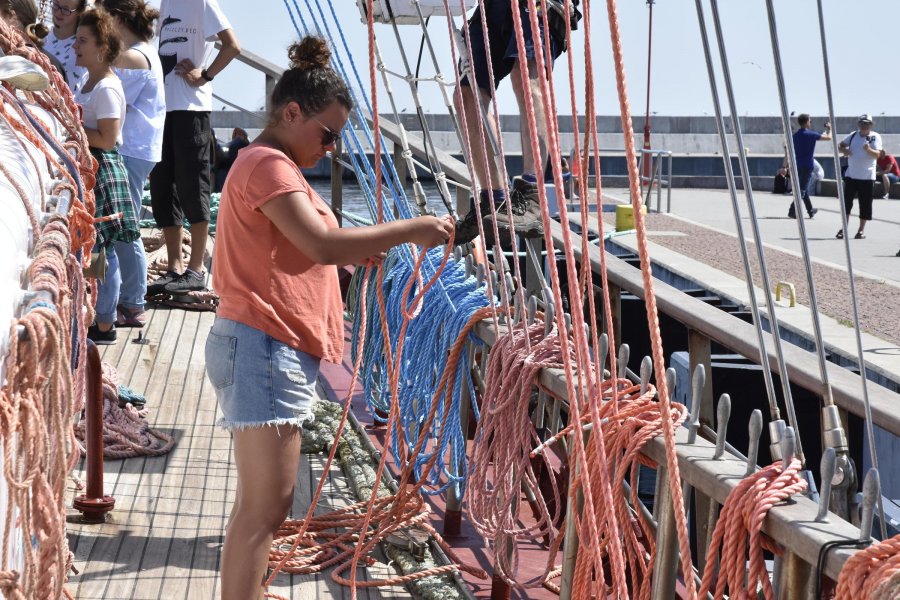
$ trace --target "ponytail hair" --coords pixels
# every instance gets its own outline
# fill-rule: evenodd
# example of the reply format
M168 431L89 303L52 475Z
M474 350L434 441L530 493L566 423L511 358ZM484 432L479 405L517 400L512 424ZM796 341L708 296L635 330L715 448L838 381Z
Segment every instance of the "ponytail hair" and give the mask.
M119 18L132 33L145 42L151 40L155 33L154 23L160 16L159 11L142 0L103 0L94 4L100 6L112 16Z
M330 66L331 52L325 39L317 36L307 36L290 46L288 53L290 65L276 84L271 94L272 120L277 121L277 111L290 102L296 102L305 115L314 115L319 113L336 101L348 110L354 107L347 84Z

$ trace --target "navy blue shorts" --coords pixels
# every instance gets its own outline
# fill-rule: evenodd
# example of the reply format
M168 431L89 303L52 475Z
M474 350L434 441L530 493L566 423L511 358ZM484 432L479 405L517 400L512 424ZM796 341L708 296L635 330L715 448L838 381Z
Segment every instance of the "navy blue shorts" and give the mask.
M518 57L518 50L512 13L508 0L488 0L485 4L486 25L488 31L492 72L488 70L487 52L483 31L480 7L474 12L467 25L471 41L470 61L479 88L486 90L496 89L499 82L511 73ZM535 60L535 47L543 48L545 20L543 14L539 15L539 22L541 30L541 43L535 45L532 35L528 10L520 5L520 13L522 22L527 60ZM557 38L551 31L549 37L550 43L549 54L545 48L544 62L551 71L553 63L565 49L565 43ZM467 75L461 72L461 85L471 86Z

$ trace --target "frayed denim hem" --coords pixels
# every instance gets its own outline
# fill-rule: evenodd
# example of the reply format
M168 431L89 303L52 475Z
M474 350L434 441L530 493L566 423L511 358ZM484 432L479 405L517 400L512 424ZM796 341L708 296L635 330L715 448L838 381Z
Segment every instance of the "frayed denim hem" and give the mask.
M304 422L314 420L314 415L310 414L302 417L288 418L281 418L264 421L228 421L223 418L218 420L216 425L230 432L256 428L260 428L269 426L274 427L287 425L301 428Z

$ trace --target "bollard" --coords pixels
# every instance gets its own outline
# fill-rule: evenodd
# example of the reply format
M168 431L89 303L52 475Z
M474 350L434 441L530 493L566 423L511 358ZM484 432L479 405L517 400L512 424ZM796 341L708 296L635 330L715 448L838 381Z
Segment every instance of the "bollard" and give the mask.
M86 434L86 458L87 474L86 493L75 498L73 504L74 508L82 513L83 521L90 523L101 523L105 521L105 515L114 508L115 498L103 495L103 475L104 467L102 422L103 408L102 370L99 352L92 341L87 340L87 363Z

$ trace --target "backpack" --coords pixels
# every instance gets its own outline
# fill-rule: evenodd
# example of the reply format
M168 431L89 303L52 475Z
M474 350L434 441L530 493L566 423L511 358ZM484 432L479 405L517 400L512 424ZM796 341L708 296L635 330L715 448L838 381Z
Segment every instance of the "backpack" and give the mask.
M841 179L845 177L846 170L848 169L849 164L847 156L841 156L839 160L840 167L840 171ZM855 130L851 135L848 143L848 147L851 145L853 140L857 133Z

